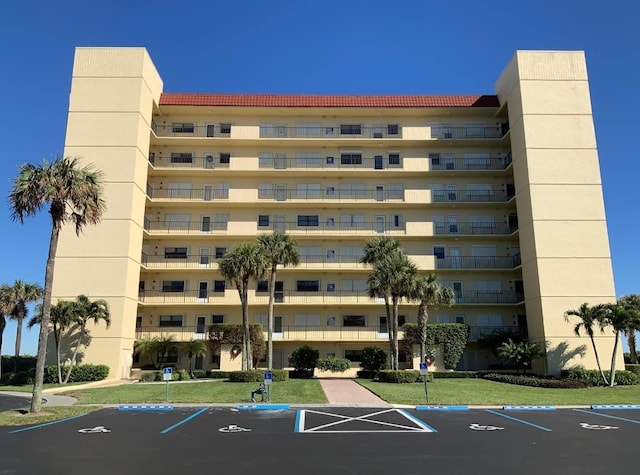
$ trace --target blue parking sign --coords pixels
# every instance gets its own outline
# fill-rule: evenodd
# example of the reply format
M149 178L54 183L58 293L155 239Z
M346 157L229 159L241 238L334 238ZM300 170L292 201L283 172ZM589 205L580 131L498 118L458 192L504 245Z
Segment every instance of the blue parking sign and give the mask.
M425 362L420 362L419 364L420 374L422 375L426 375L428 371L428 364Z
M267 373L264 373L264 381L265 385L269 385L272 384L273 377L273 373L269 372L265 372Z
M171 381L172 379L172 368L170 367L165 367L167 368L163 368L163 380L166 381Z

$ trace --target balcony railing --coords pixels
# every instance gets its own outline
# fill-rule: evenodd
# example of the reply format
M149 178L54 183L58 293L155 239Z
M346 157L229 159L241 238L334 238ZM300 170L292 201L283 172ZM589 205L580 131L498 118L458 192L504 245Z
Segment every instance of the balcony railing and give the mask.
M528 338L528 332L526 327L510 326L469 326L469 341L476 341L494 336L494 335L499 334L512 338L517 337Z
M400 158L393 159L381 156L377 157L367 157L342 159L338 154L333 156L309 158L274 157L265 158L260 156L259 163L259 168L280 169L296 169L300 170L315 169L371 169L380 170L389 168L394 169L403 169L402 162Z
M502 190L432 190L432 201L435 203L445 202L468 203L480 203L503 202L508 202L515 195Z
M336 201L340 200L349 201L404 201L404 190L378 190L374 189L366 190L341 190L332 188L323 190L307 190L287 189L259 190L258 195L258 199L281 201L295 200L314 201Z
M223 168L228 169L230 165L230 157L222 158L219 156L206 156L202 157L198 156L185 156L177 157L154 155L149 156L150 163L157 169L167 168L172 169L186 168L191 169L208 169Z
M155 199L184 200L196 200L207 201L225 199L225 200L229 198L229 189L215 189L211 188L203 189L157 189L147 185L147 194L150 198Z
M142 265L151 268L174 269L204 269L217 268L217 259L212 256L200 255L180 255L169 257L162 255L149 255L142 252L141 261ZM367 266L360 263L360 258L352 256L341 256L329 257L325 255L319 255L317 256L301 256L299 265L295 267L312 267L315 265L325 267L348 265L354 268L366 268Z
M512 161L510 153L504 157L494 158L471 158L449 157L431 158L430 167L431 171L465 171L488 170L503 170L507 168Z
M466 291L456 291L455 296L456 304L514 304L524 302L524 293L508 290L485 291L475 290L468 290Z
M208 329L205 324L200 326L152 326L136 327L136 339L149 339L159 337L165 337L169 336L173 337L174 341L188 341L194 339L198 339L203 340L208 338Z
M435 235L509 235L513 233L517 230L517 226L513 226L503 223L473 223L466 222L462 223L435 223L434 228Z
M520 253L513 256L450 256L436 259L436 269L513 269L521 264Z
M151 129L157 137L229 137L231 132L231 126L220 124L212 124L198 125L194 123L181 123L159 124L153 120Z
M431 127L431 138L440 139L461 139L465 140L484 139L491 139L502 138L508 130L507 124L495 127L479 126L465 126L461 127L447 126L441 126Z
M161 231L169 233L182 234L213 233L227 232L228 222L210 222L172 221L152 221L145 217L144 224L144 229L148 231Z
M381 139L385 138L398 139L402 138L402 127L396 127L392 129L386 127L340 126L342 125L324 126L311 126L313 127L299 126L274 125L272 126L260 126L259 134L260 138L317 138L362 139Z

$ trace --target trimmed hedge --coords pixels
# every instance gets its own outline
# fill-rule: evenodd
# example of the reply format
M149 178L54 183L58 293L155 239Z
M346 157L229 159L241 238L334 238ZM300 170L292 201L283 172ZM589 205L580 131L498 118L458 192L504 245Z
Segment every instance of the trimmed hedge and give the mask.
M19 356L17 363L17 372L26 372L32 369L35 369L36 363L36 356ZM15 361L15 356L2 356L1 358L2 374L8 373L14 371Z
M389 383L411 383L422 382L422 378L418 370L413 370L383 370L378 373L378 377L380 382ZM433 381L433 375L429 373L427 376L427 381Z
M206 377L216 379L229 379L232 372L228 371L212 370L206 372Z
M483 378L492 381L504 383L531 387L569 389L579 389L593 386L589 381L574 379L576 380L568 379L550 379L519 375L513 375L493 373L488 373L483 375Z
M429 374L432 374L435 379L461 379L478 378L479 376L478 372L474 371L430 371Z
M351 361L345 358L327 357L318 360L317 364L317 368L323 371L338 372L342 373L346 371L351 368Z
M468 341L469 331L469 327L463 324L447 323L442 324L427 324L427 336L426 345L442 344L443 348L443 354L444 364L446 369L455 369L462 356ZM420 340L419 335L418 325L409 323L402 326L405 334L403 342L408 345L419 344Z
M564 370L560 373L562 378L574 380L583 380L588 381L595 386L604 386L604 382L602 380L598 370L591 370L576 368L577 369ZM640 378L631 371L621 370L615 372L615 383L620 386L627 385L632 385L639 384ZM610 370L603 371L608 380L610 379Z
M231 382L263 382L264 378L265 370L252 370L250 371L234 371L230 373L229 380ZM289 375L288 371L284 370L272 370L273 376L273 381L283 381L287 380Z
M640 364L626 364L625 366L625 370L633 373L640 378Z

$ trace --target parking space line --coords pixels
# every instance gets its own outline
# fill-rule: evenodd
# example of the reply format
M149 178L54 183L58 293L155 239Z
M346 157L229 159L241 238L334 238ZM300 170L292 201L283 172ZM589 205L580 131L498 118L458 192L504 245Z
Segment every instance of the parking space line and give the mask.
M295 432L299 433L304 431L305 419L305 411L303 410L298 409L297 411L295 425Z
M504 414L491 410L486 410L486 413L487 412L518 422L531 426L538 429L551 432L551 429L549 429L545 427L537 425L527 421L523 420Z
M609 418L614 419L620 420L633 423L640 424L640 421L624 418L618 416L614 416L606 414L604 414L592 411L578 409L574 409L574 411L579 412L596 415Z
M18 429L8 432L10 434L26 431L43 427L63 422L71 420L87 415L88 413L77 415L66 418L37 425L24 428Z
M167 433L183 424L193 419L209 409L208 407L205 407L194 413L184 419L161 431L160 434L164 434Z
M398 409L398 411L406 417L417 425L425 430L427 430L435 433L438 431L434 428L430 426L423 421L415 417L406 411L402 409Z

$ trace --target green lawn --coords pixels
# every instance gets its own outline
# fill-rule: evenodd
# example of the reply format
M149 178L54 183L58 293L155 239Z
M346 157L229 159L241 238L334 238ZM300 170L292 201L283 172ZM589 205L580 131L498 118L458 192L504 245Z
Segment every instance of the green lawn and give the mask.
M204 382L171 382L169 390L169 402L184 403L245 403L250 402L250 392L258 387L259 383L234 383L223 381L208 381ZM153 384L135 383L126 385L104 388L88 389L66 392L65 395L78 398L80 404L154 403L165 402L165 384ZM326 403L327 401L318 380L308 380L297 379L278 382L272 384L270 401L274 403ZM260 395L256 398L260 402Z
M80 406L67 406L63 407L46 407L39 413L35 414L31 414L23 410L17 410L0 412L0 426L17 426L37 424L79 415L101 409L99 406L86 407Z
M579 405L602 404L637 404L640 399L640 385L609 388L599 387L580 389L557 389L535 388L501 383L479 379L437 379L432 383L428 383L429 404L494 405L512 404L523 405ZM359 378L358 382L389 403L414 405L425 404L424 383L404 384L381 383Z

